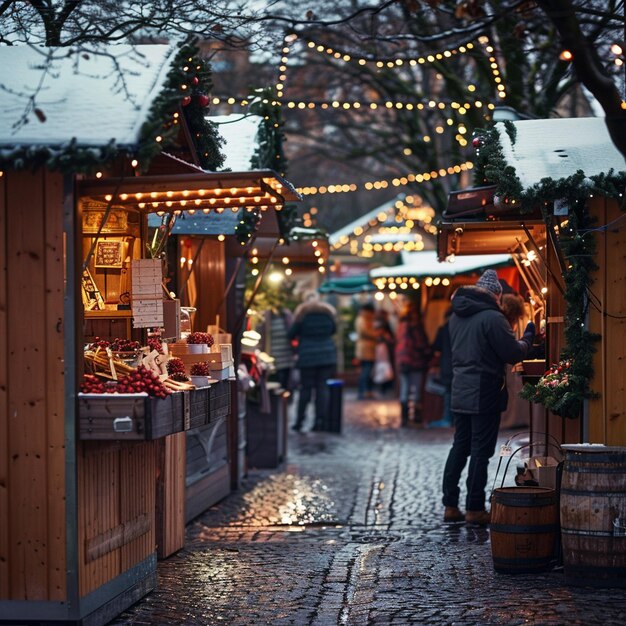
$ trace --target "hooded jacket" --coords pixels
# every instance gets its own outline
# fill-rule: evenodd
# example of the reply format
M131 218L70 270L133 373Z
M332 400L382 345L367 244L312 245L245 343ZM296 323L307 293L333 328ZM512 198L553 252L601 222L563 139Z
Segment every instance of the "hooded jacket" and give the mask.
M474 414L487 413L498 413L503 410L502 399L505 392L505 363L514 364L523 359L532 343L532 337L525 335L521 340L517 340L501 309L494 298L487 290L474 286L458 288L452 302L453 314L449 321L449 328L451 341L453 374L451 407L453 412Z
M337 354L333 336L336 331L335 310L331 305L318 301L308 301L299 305L294 312L294 321L288 333L289 340L298 340L296 367L301 368L335 365L337 361Z

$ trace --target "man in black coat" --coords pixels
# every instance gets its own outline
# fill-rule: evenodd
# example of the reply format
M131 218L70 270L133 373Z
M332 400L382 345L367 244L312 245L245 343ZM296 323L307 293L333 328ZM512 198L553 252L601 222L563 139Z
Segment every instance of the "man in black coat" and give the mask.
M495 451L501 413L506 407L505 363L515 364L526 356L534 337L534 324L529 323L521 340L517 340L499 305L502 287L494 270L486 270L475 285L459 288L452 299L453 313L449 322L453 369L451 406L456 430L453 443L444 469L443 486L444 522L465 522L483 526L490 522L490 513L485 510L485 492L488 464ZM459 510L459 481L469 456L470 460L467 479L466 515Z

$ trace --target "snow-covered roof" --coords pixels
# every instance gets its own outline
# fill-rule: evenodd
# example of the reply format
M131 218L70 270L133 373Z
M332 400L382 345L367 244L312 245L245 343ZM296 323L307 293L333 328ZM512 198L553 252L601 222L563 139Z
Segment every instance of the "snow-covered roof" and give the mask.
M240 113L220 116L207 116L207 120L218 125L219 134L225 139L225 145L223 151L226 157L222 168L234 171L244 171L251 168L251 161L257 147L257 133L262 119L258 116L242 116Z
M330 233L329 240L331 246L339 242L342 237L353 235L354 229L358 227L364 228L368 226L369 222L374 220L378 220L378 216L382 213L386 213L389 217L395 214L396 210L394 205L396 201L400 200L405 196L397 196L397 197L385 203L363 215L331 234Z
M517 131L514 144L503 123L496 124L500 137L500 142L506 162L515 168L518 177L524 189L528 189L545 178L556 180L568 178L581 169L587 177L609 172L612 168L616 173L626 171L624 156L616 148L609 135L604 118L589 117L591 118L570 118L527 120L513 122Z
M489 267L507 264L511 262L511 256L507 254L476 255L456 256L454 262L438 262L436 251L422 251L418 252L402 252L403 264L394 266L374 268L370 272L370 279L385 277L405 277L452 276L466 273Z
M102 53L70 52L68 48L48 48L23 46L0 46L0 146L42 145L56 146L74 139L80 146L104 146L114 139L117 145L133 145L138 142L141 126L145 122L154 98L160 93L174 57L173 47L166 45L122 45L108 46ZM34 97L34 109L30 99Z

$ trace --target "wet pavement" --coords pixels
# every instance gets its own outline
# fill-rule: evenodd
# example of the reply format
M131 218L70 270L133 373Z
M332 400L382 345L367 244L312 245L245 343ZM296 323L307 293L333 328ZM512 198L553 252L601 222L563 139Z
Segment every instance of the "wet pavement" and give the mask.
M534 575L510 575L494 573L488 529L441 523L440 485L442 471L452 438L452 429L399 428L399 405L392 401L357 401L349 390L344 399L343 434L303 432L289 434L288 463L279 470L251 470L242 488L189 524L185 549L158 564L158 589L111 623L117 626L164 625L345 625L386 624L507 625L528 624L585 626L626 624L626 593L622 590L566 587L561 569ZM489 488L493 483L497 460L491 460ZM503 441L513 433L502 432Z

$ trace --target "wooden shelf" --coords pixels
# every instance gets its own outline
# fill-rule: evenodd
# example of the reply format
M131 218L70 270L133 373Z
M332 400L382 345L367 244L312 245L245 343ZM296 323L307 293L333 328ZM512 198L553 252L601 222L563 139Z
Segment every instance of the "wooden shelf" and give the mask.
M84 311L85 317L88 318L128 318L132 317L132 310L93 310L91 311Z

